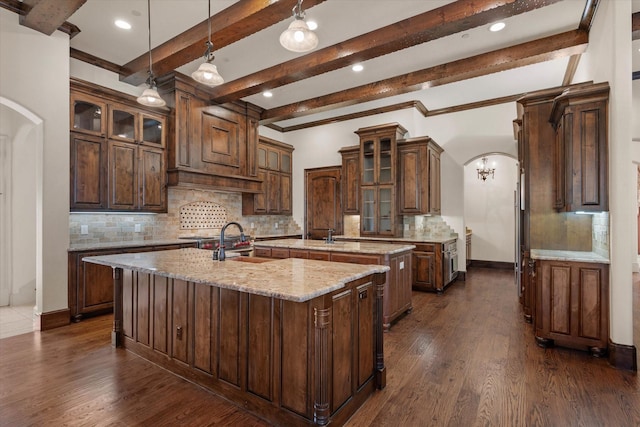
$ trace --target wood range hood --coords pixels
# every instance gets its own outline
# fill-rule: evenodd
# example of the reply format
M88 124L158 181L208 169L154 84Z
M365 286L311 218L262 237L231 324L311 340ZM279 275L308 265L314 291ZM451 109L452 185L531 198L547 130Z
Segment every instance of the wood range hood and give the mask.
M262 191L262 180L258 178L256 160L258 137L258 125L262 109L252 104L242 101L236 101L218 105L212 105L208 89L181 73L175 72L167 75L158 80L158 89L171 111L169 121L169 141L167 176L167 186L173 186L245 193L258 193Z

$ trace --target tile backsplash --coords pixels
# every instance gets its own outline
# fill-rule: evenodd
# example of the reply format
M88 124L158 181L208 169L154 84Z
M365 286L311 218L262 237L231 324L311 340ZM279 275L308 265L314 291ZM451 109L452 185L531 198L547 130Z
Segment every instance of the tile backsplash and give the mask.
M161 214L119 213L71 213L69 222L70 244L101 243L127 241L160 240L173 239L184 236L201 235L218 235L223 223L231 221L238 221L247 233L253 236L266 236L292 234L302 234L302 229L294 220L292 216L267 215L261 216L242 216L242 197L240 193L235 193L171 187L168 191L168 212ZM199 214L193 211L193 207L207 209L206 213ZM82 235L84 225L87 233Z
M609 212L600 212L592 215L592 251L609 259Z

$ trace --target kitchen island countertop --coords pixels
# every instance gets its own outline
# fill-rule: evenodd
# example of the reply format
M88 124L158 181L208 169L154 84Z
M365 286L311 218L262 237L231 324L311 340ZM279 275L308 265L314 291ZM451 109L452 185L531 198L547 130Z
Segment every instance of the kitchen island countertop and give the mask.
M255 247L264 247L296 249L306 249L333 252L335 251L365 254L388 254L388 255L405 252L414 249L415 245L405 244L395 244L379 242L360 242L338 241L334 243L326 243L321 240L295 239L280 239L276 240L267 240L253 243Z
M244 292L298 302L303 302L328 293L341 288L347 283L371 274L388 272L390 267L381 265L363 265L332 262L328 269L328 262L293 258L276 260L259 264L243 262L241 256L237 260L217 261L212 260L211 251L192 248L154 252L110 255L82 258L87 262L152 274Z
M343 241L356 240L360 241L383 242L405 243L409 244L414 243L444 243L457 240L458 236L438 237L419 235L413 235L405 237L385 237L353 236L337 235L335 239Z
M535 249L531 249L531 258L539 260L565 261L570 262L585 262L609 264L609 259L594 252L579 251L557 250Z

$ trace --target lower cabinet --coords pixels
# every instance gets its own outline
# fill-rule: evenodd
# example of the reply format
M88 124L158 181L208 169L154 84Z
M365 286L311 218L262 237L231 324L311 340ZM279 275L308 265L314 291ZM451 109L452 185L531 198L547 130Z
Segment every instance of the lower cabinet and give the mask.
M609 265L596 263L552 261L546 260L535 260L536 288L534 300L535 308L534 322L536 341L543 347L555 344L562 346L590 351L595 356L603 356L607 352L609 335Z
M436 243L425 244L413 243L416 247L413 251L412 276L412 286L414 290L442 292L444 288L443 284L442 259L442 244Z
M338 262L361 264L367 265L369 264L386 265L390 267L384 286L383 311L383 325L386 331L390 328L392 322L405 312L409 313L412 309L411 295L412 273L412 252L408 251L404 253L387 255L383 254L359 254L347 252L264 247L259 247L256 241L254 248L255 257L274 258L280 259L287 258L299 258Z
M126 253L136 253L152 251L176 249L197 246L195 242L190 243L120 248L115 248L68 252L68 302L72 321L79 321L85 316L107 313L111 312L113 308L113 271L111 267L82 262L83 257L108 255Z

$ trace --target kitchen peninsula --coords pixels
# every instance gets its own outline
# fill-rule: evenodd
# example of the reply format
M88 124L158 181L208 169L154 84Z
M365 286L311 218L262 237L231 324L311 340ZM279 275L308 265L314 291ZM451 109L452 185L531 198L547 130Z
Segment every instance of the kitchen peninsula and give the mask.
M376 264L388 266L390 269L384 284L384 295L383 322L385 330L389 329L392 322L404 313L408 313L412 311L411 294L412 251L416 247L410 244L392 244L381 242L344 242L301 239L279 239L281 240L262 241L253 243L256 257L275 258L301 258L361 264Z
M254 258L240 257L222 262L211 260L211 251L190 248L156 252L88 257L83 261L112 267L114 280L114 326L112 344L123 347L185 378L222 395L270 422L287 425L327 425L330 421L340 425L348 419L375 389L385 387L385 374L381 317L384 279L389 266L363 265L302 259L285 259L256 263Z

